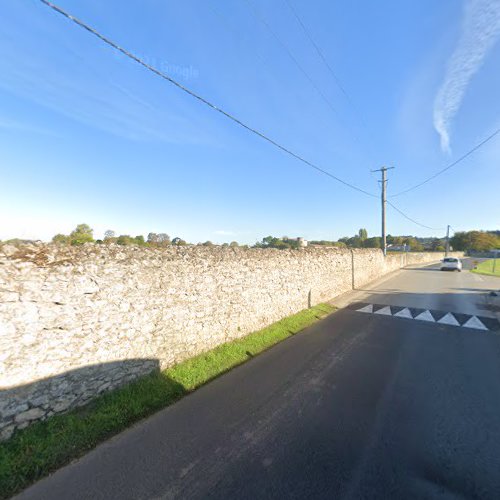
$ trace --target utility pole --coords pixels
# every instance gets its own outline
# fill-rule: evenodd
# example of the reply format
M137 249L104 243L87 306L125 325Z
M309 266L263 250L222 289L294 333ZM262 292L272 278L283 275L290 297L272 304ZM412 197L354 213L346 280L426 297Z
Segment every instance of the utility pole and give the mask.
M385 257L387 254L386 231L386 203L387 195L386 197L387 179L386 174L387 170L396 168L394 167L384 167L371 171L373 172L380 171L382 175L381 186L381 206L382 210L381 231L381 247Z
M447 257L449 252L449 246L450 248L449 241L449 237L450 225L447 225L446 241L445 250L445 257Z

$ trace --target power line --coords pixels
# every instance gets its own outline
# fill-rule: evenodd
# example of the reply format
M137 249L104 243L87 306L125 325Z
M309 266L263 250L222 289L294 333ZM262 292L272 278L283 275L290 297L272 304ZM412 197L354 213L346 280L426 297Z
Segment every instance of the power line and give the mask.
M282 151L300 161L319 172L324 174L348 187L371 197L377 196L364 190L344 180L325 170L299 155L278 143L261 132L249 126L234 116L215 105L206 99L178 82L164 73L155 68L125 49L121 47L82 21L47 0L40 0L40 2L68 19L98 38L105 43L155 74L171 83L181 90L208 106L252 133L258 136Z
M308 39L313 46L318 55L323 62L326 67L333 78L336 84L343 94L348 102L359 117L364 126L364 121L362 117L340 80L331 66L328 62L318 44L316 43L309 30L304 23L290 0L285 0L285 2L294 16L297 21Z
M343 94L354 112L355 115L358 119L363 129L367 130L366 122L363 117L337 76L335 72L329 63L308 29L290 0L285 0L285 2L315 50L332 77L336 84ZM362 144L355 132L351 130L355 139L362 147L364 146L367 153L373 163L375 163L371 144L368 148L366 143Z
M499 128L485 139L478 144L462 156L446 167L420 183L413 186L407 189L393 195L390 197L395 197L409 192L420 187L458 164L469 156L477 150L482 146L492 139L498 134L500 133L500 128Z
M265 26L266 28L285 51L289 57L299 70L306 78L319 95L335 114L339 114L330 101L317 85L307 72L298 61L289 48L281 39L266 20L257 10L252 0L245 0L250 9L251 12L255 19Z
M211 11L231 33L233 38L238 36L242 41L241 31L239 30L228 20L226 15L221 13L221 11L215 8L213 2L209 2L206 4ZM260 61L263 65L267 65L268 63L267 57L262 54L260 50L255 50L255 53Z
M421 223L413 219L407 215L403 212L401 210L388 200L386 200L389 205L404 217L413 223L424 228L431 230L443 230L446 228L437 228L428 226Z
M282 47L292 61L305 77L323 100L337 116L344 125L346 121L342 119L337 110L318 85L314 81L299 62L289 47L277 34L266 20L259 12L255 6L253 0L245 0L251 12L255 19L264 25L264 26ZM360 143L360 147L363 147L363 145L353 130L347 125L345 126L350 129L350 130L356 142ZM373 156L371 152L369 152L369 156L371 156L373 161ZM351 105L355 109L352 103L351 101Z

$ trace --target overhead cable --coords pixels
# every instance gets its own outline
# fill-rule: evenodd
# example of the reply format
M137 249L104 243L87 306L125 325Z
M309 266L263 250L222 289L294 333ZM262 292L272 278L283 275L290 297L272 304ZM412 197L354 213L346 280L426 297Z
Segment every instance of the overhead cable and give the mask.
M335 114L339 114L331 102L317 85L311 77L299 62L287 45L281 39L262 15L257 10L252 0L245 0L249 7L254 18L262 24L282 47L295 65L305 77L320 96L322 99L330 108Z
M322 99L334 113L338 116L340 121L344 122L340 116L337 110L325 94L299 62L289 47L277 34L261 13L256 8L253 0L245 0L248 5L251 12L255 19L261 23L281 46L298 69L306 78ZM348 97L346 92L341 85L338 79L333 72L330 66L329 68L336 82L341 88L343 92L347 97L350 104L357 113L357 111L352 102ZM359 143L361 147L364 147L357 135L352 129L351 127L347 126L352 134L355 141ZM289 3L290 8L303 28L305 28ZM372 156L372 163L373 161L373 155L367 148L368 156ZM314 44L313 40L310 41Z
M316 52L320 58L331 75L336 84L346 99L360 119L364 126L364 121L350 96L342 84L340 80L331 66L328 62L322 51L318 45L315 41L310 31L302 20L297 11L290 0L284 0L308 39L314 48Z
M500 127L497 130L487 137L474 147L466 153L446 167L431 176L423 181L411 187L397 193L390 197L395 197L409 192L420 187L425 184L437 177L458 164L469 156L500 133Z
M228 112L225 111L164 73L144 61L132 53L120 46L91 27L51 2L47 0L40 0L40 2L73 22L98 38L105 43L155 74L171 83L181 90L224 116L250 132L258 136L282 151L321 173L352 189L371 197L377 197L376 195L362 189L336 176L320 167L272 139L263 133L243 122Z
M428 226L421 223L413 219L407 215L392 203L388 200L386 200L387 202L390 206L404 217L413 223L424 228L431 230L443 230L446 228L437 228Z

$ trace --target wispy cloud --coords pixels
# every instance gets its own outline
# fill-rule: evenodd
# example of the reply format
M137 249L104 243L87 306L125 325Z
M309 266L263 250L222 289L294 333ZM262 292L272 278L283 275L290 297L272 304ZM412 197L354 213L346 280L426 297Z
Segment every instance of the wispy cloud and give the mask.
M41 127L27 123L14 120L0 116L0 129L8 131L19 131L38 134L60 137L60 135L49 129Z
M480 68L489 51L500 37L500 0L467 0L465 5L461 36L448 64L444 80L435 99L434 110L434 126L441 138L441 147L443 151L450 152L450 126L453 119L460 107L471 78Z

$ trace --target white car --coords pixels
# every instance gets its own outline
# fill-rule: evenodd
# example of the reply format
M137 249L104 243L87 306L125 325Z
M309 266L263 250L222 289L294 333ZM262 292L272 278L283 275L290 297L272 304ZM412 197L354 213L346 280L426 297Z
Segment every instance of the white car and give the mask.
M462 262L457 258L451 257L447 257L442 260L441 265L441 271L451 270L454 271L456 270L460 272L462 271Z

